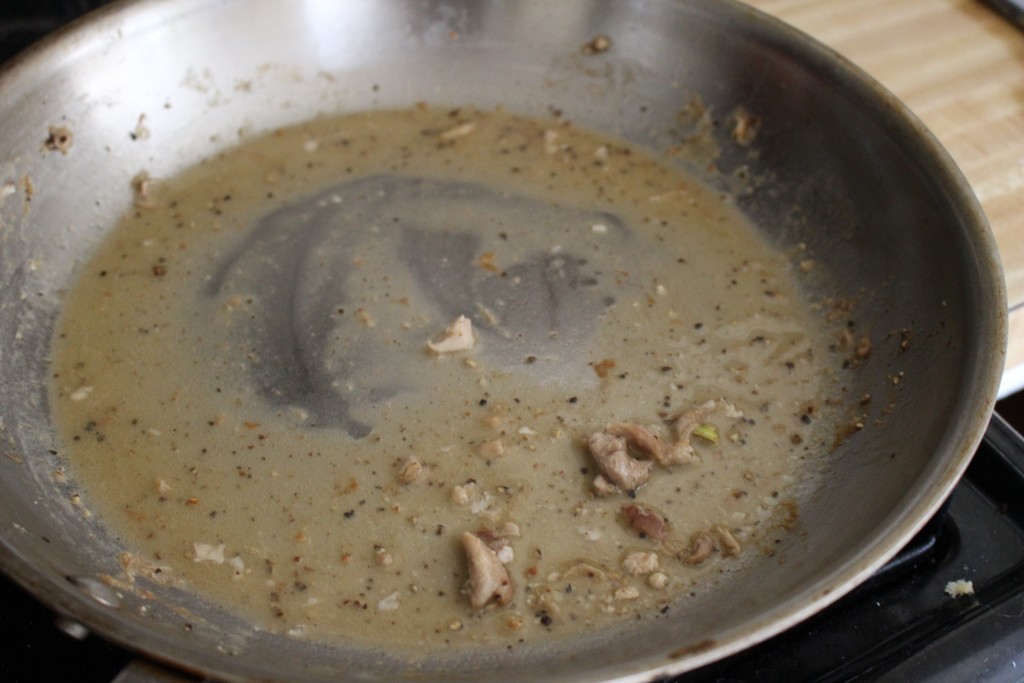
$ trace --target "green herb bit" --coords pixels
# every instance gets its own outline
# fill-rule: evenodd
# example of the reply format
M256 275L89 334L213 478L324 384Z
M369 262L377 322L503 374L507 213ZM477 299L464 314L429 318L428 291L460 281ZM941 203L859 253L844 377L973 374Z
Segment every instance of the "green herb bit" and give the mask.
M713 444L717 444L719 440L719 433L715 425L708 423L698 425L693 431L693 434L698 437Z

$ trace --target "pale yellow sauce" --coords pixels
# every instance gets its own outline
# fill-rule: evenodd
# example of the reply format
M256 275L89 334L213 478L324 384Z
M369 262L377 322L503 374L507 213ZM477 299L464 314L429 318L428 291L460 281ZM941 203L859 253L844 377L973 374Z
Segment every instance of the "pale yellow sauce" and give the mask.
M807 484L830 446L835 427L826 407L839 363L824 326L799 290L799 273L722 197L655 156L564 124L468 110L451 112L423 109L321 120L249 141L170 180L153 181L68 291L54 343L54 410L84 502L124 538L127 546L186 588L252 617L260 627L302 637L416 648L486 642L504 647L681 608L690 590L741 563L758 562L795 511L794 492ZM587 436L613 422L635 421L671 438L673 417L710 399L727 399L744 417L710 416L718 442L693 438L700 463L657 469L636 495L595 496ZM463 591L468 569L459 538L465 531L501 535L510 549L501 553L514 588L511 603L474 609ZM683 563L692 534L718 526L727 529L743 549L733 556L720 547L700 565ZM473 319L476 346L440 356L426 347L459 314ZM631 503L654 507L670 522L665 539L643 538L625 522L621 509Z

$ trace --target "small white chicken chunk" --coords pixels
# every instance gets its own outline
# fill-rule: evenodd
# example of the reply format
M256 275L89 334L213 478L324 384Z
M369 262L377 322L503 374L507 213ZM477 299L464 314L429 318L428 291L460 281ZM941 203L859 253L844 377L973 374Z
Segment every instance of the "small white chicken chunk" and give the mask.
M712 526L712 532L716 537L723 555L728 556L735 556L741 554L742 548L740 544L728 529L720 525Z
M476 340L473 332L471 320L462 314L454 320L439 337L429 341L427 345L430 350L436 354L445 354L468 350L473 348Z
M658 570L659 566L658 556L656 553L648 551L640 551L630 553L623 559L622 566L625 571L630 575L637 576L650 574Z
M510 578L497 553L475 534L466 531L462 536L462 544L467 558L469 570L468 592L471 604L475 608L482 608L493 601L500 605L508 604L512 598L513 590Z
M626 492L632 492L648 481L653 464L651 460L639 460L630 456L628 452L626 439L607 432L596 432L590 436L588 443L589 449L601 473L595 483L599 489L603 488L600 484L607 482Z

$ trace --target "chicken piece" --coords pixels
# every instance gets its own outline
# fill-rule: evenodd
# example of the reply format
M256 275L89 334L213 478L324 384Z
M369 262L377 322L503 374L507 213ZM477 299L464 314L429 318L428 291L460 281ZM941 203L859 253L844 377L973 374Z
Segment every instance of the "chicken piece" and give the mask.
M667 522L661 514L648 507L639 505L627 505L621 509L630 527L642 537L654 540L661 540L665 536L667 529Z
M508 538L501 533L487 529L480 529L473 534L497 555L502 564L508 564L513 556L511 544ZM518 527L512 524L515 528L515 532L518 536ZM507 562L505 558L509 558Z
M729 530L726 527L719 525L712 527L712 532L718 540L723 555L728 556L735 556L740 554L742 549L740 544Z
M685 564L694 565L700 564L709 558L715 549L715 542L711 535L703 531L698 531L691 538L687 554L683 556L682 560Z
M648 481L653 464L651 460L639 460L630 456L628 452L626 439L606 432L596 432L589 437L588 446L604 480L610 483L620 490L631 493ZM596 479L595 485L600 493L603 488Z
M477 448L477 454L488 460L495 459L504 455L505 453L505 448L503 442L499 439L487 441L480 444Z
M445 354L468 350L474 348L475 342L471 320L464 315L460 316L450 324L439 338L429 341L427 345L430 350L436 354Z
M415 482L420 479L425 469L419 459L414 456L408 456L402 464L399 473L399 481L403 484L410 484Z
M676 419L675 429L676 433L676 444L673 452L674 462L687 463L699 462L699 459L691 442L691 438L696 430L713 414L720 414L725 417L733 419L739 419L743 417L743 413L730 403L722 399L715 399L706 402L700 406L680 414Z
M625 601L638 599L640 596L639 590L633 586L626 586L615 589L613 596L615 600Z
M651 588L658 589L664 589L668 584L668 576L661 572L654 572L648 576L647 583Z
M655 461L662 466L688 462L685 454L676 452L680 450L675 446L662 440L648 427L632 423L619 423L608 427L605 432L625 439L629 448L637 453Z
M619 489L602 475L600 474L593 479L593 487L595 495L599 497L608 497L619 493Z
M658 570L659 566L658 556L656 553L648 551L638 551L628 554L623 560L622 565L623 569L626 573L634 576L638 576L650 574Z
M476 535L465 531L461 539L468 563L469 570L468 591L471 604L474 608L482 608L493 601L500 605L506 605L511 601L513 593L512 583L507 571L494 551Z

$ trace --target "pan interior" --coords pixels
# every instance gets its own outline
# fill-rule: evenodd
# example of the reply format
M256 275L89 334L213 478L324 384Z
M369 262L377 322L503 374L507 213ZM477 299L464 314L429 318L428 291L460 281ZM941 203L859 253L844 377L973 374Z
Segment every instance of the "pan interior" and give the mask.
M6 570L54 604L115 638L193 667L226 675L295 677L292 662L306 662L299 676L326 680L342 669L354 678L440 675L499 679L539 673L565 680L624 675L647 669L683 670L768 635L849 588L899 546L936 506L962 469L991 409L1003 352L1005 299L990 235L960 176L923 130L879 89L803 38L737 5L653 2L572 4L351 2L338 9L321 5L154 2L129 5L107 13L31 55L5 73L0 84L9 95L0 135L13 143L3 159L2 330L4 493L10 525L2 530ZM95 581L97 574L120 575L118 542L75 506L75 483L52 476L61 466L47 409L48 347L62 292L75 270L133 201L132 180L141 171L164 178L246 135L327 113L414 104L497 106L534 114L556 109L569 119L657 149L677 146L680 160L714 158L714 168L693 167L720 189L747 188L736 200L780 249L804 248L819 264L818 297L855 302L856 321L878 340L869 363L849 392L852 404L873 397L855 416L871 427L840 445L829 484L804 505L800 532L786 537L753 581L736 582L680 617L626 636L612 649L598 638L569 653L539 650L528 656L409 662L382 653L350 652L272 638L205 604L179 605L180 594L154 583L151 599ZM729 143L740 108L759 119L757 138L748 150ZM598 34L611 37L611 50L584 49ZM71 145L53 144L53 132L71 131Z

